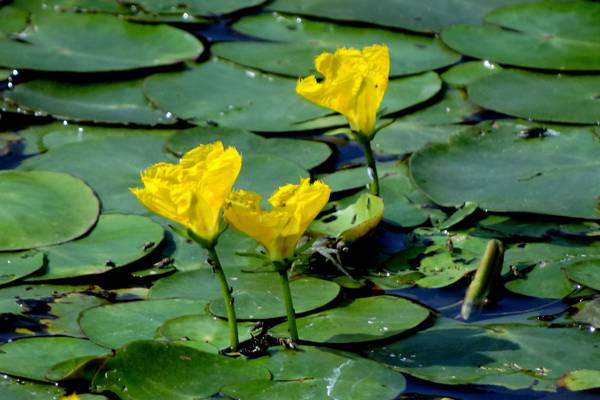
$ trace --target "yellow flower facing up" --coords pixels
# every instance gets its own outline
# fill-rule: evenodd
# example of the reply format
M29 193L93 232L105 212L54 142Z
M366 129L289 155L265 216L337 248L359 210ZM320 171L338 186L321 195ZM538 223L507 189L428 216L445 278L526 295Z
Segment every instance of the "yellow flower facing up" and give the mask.
M325 52L319 55L315 60L316 70L324 76L324 80L318 83L314 75L299 80L296 86L296 92L315 104L334 110L344 115L348 121L352 130L362 134L371 140L376 128L376 115L388 85L390 64L388 47L382 45L373 45L362 50L347 48L338 49L334 54Z
M184 226L190 230L197 236L209 244L213 242L222 230L220 219L220 214L226 199L230 192L241 168L241 156L233 146L225 149L221 141L206 145L201 145L191 150L184 155L178 164L162 163L155 164L142 172L141 177L144 187L129 189L145 207L152 211Z
M241 190L232 193L226 205L224 215L226 220L237 229L253 238L263 245L272 261L281 261L292 256L299 240L310 224L328 201L331 190L327 185L319 181L311 184L309 179L302 179L299 185L289 184L279 188L268 200L272 207L269 211L260 208L261 196L256 193Z

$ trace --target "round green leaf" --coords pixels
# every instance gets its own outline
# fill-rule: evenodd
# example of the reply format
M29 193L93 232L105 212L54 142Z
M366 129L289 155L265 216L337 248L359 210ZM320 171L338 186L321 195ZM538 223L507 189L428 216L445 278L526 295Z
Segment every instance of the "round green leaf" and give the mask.
M589 288L596 290L600 290L600 258L597 259L585 260L573 263L565 267L564 270L568 278Z
M90 308L106 304L109 302L96 296L79 293L69 293L67 295L55 298L53 302L49 303L50 310L48 312L54 318L42 319L39 322L46 326L46 331L53 335L62 335L86 338L81 330L78 322L80 313Z
M141 186L140 171L156 163L169 160L163 150L166 136L161 134L144 134L144 130L136 134L136 130L132 130L128 135L121 137L109 136L92 141L68 143L57 147L39 156L30 158L21 164L23 169L40 169L67 172L79 177L89 183L101 199L104 212L122 212L140 214L145 214L149 213L129 191L129 188Z
M575 391L587 390L600 388L600 370L580 369L571 372L561 378L559 382L561 386L563 386L570 390Z
M594 329L600 329L600 297L596 297L591 300L579 302L576 306L579 310L572 318L576 322L590 325Z
M216 2L212 0L187 0L183 1L177 0L127 0L126 3L131 3L137 5L145 11L150 13L167 14L178 14L187 13L198 16L213 17L219 15L228 14L248 8L255 7L263 3L266 0L220 0Z
M320 176L319 179L329 186L332 192L336 192L348 190L363 187L365 187L370 181L366 168L361 167L356 168L342 169L329 174Z
M237 318L243 320L258 320L276 318L285 316L285 309L281 286L276 273L271 272L261 273L242 273L230 274L229 279L230 284L233 288ZM328 304L336 298L340 290L339 285L334 282L308 277L291 280L290 286L296 313L304 313ZM215 299L208 304L210 312L221 317L226 317L226 310L222 299Z
M198 127L181 131L167 139L167 148L179 156L201 144L211 143L218 140L223 142L225 146L233 146L244 156L266 154L279 156L295 162L304 168L309 169L323 163L332 153L327 144L315 141L283 138L271 138L267 139L241 129L218 127Z
M226 349L230 344L228 322L222 319L207 315L188 315L168 320L162 325L158 331L159 335L174 341L181 340L187 340L207 343L215 346L219 349ZM238 324L239 341L242 342L251 339L251 331L255 324L242 322Z
M586 124L597 124L600 120L600 75L576 75L550 74L513 70L503 70L489 76L475 81L468 87L470 100L482 107L510 115L534 120ZM527 96L522 95L527 92Z
M420 149L431 143L442 143L447 142L450 136L465 129L463 125L433 125L429 126L416 123L409 123L395 122L378 132L372 143L375 151L382 154L404 154L411 153Z
M82 313L79 322L81 329L90 340L99 345L115 349L135 340L154 338L157 330L165 321L182 316L202 313L206 307L206 301L200 300L176 299L167 300L147 300L110 304L90 309Z
M162 241L164 233L163 228L158 224L146 217L133 215L110 214L101 216L96 226L90 234L78 240L44 249L48 262L42 274L27 278L31 281L56 279L97 274L130 264L150 253Z
M527 212L579 218L600 219L600 215L596 210L600 184L600 166L597 162L600 152L600 145L591 129L583 128L553 128L544 132L542 137L529 138L523 136L530 126L498 121L492 125L484 124L451 137L449 143L433 144L413 154L410 165L412 176L416 185L437 203L446 206L458 206L467 201L477 202L482 209L505 212Z
M19 377L41 381L47 381L46 375L52 366L73 358L88 356L100 356L106 354L108 350L93 343L88 340L65 337L35 337L18 340L3 344L0 348L0 371L4 373Z
M43 267L44 261L44 254L40 252L22 252L18 253L0 253L0 286L14 281L31 274Z
M19 381L8 377L3 377L0 380L0 395L3 400L59 400L65 393L65 389L49 384L45 385L37 383Z
M268 8L279 11L345 21L357 21L420 32L438 32L450 25L458 23L479 23L484 15L490 11L504 5L518 3L524 0L489 0L485 1L471 0L432 0L424 2L415 2L411 0L380 0L376 4L359 0L275 0Z
M443 384L470 384L503 386L510 389L532 389L538 391L556 391L558 379L567 372L583 368L600 369L600 348L597 344L598 336L578 329L560 328L548 328L514 324L500 325L485 325L465 324L442 318L433 328L422 331L412 336L369 352L369 356L419 378Z
M442 38L446 44L463 54L473 57L516 66L557 70L581 70L585 71L600 70L600 4L585 2L568 2L547 1L539 3L521 4L500 9L486 15L485 20L492 25L453 25L442 32Z
M18 106L41 115L49 114L56 118L79 121L88 121L112 123L148 125L167 124L175 123L176 119L169 113L159 110L146 99L142 91L142 79L131 80L104 82L73 82L50 80L36 80L16 85L13 90L2 93L7 102L14 103Z
M354 27L314 21L292 16L285 16L274 13L245 17L232 26L235 30L246 35L257 37L261 41L227 42L218 43L211 48L211 52L220 57L257 69L294 77L305 76L313 71L315 57L324 52L334 52L339 48L345 47L362 48L376 43L385 44L389 47L390 53L391 76L406 75L440 68L456 62L460 59L460 55L449 50L438 39L421 36L415 36L393 31L363 27L359 30Z
M194 59L202 53L203 45L190 34L165 25L140 25L125 21L118 17L100 14L86 14L51 12L38 12L31 15L28 27L18 35L18 40L0 37L0 64L7 67L51 71L73 71L80 72L124 70L171 64L185 60Z
M191 400L210 397L220 391L223 386L254 380L268 380L270 375L267 369L251 361L202 352L181 344L150 341L136 341L119 350L116 356L108 361L95 377L92 385L97 392L108 391L115 393L123 400L153 400L160 398L175 400Z
M309 173L295 162L289 160L283 156L281 157L268 154L260 154L256 155L250 155L243 158L243 167L234 187L259 193L266 199L278 188L291 182L299 182L301 178L305 178L309 177Z
M71 240L87 232L97 220L99 209L99 203L91 189L80 180L72 176L62 173L39 171L24 172L20 171L0 171L0 232L11 232L0 236L0 251L24 249L59 243Z
M405 380L400 374L379 364L350 353L307 346L302 346L301 351L288 351L278 348L270 349L268 357L260 359L273 375L273 380L258 380L250 382L239 383L225 387L222 392L230 397L250 400L267 399L278 400L293 399L365 399L369 398L386 399L395 399L405 388Z
M50 302L56 297L60 297L73 292L81 292L91 288L87 285L83 286L51 285L42 284L36 285L25 284L16 286L8 287L0 289L0 314L18 314L30 311L28 300L34 300L34 303L40 301L46 301Z
M0 8L0 39L5 35L13 33L17 33L21 31L26 28L27 24L27 20L29 16L28 12L19 9L11 6L6 5Z
M502 67L487 60L484 61L471 61L455 65L442 74L441 77L445 83L453 87L464 87L474 82L479 79L493 74L503 69Z
M399 334L415 327L429 317L429 311L425 308L402 298L384 295L356 299L342 304L337 307L296 319L297 323L300 339L311 342L324 343L350 343L365 342L383 339ZM287 336L287 321L274 327L271 332L278 336Z
M168 320L182 316L203 313L206 306L206 300L170 299L168 300L146 300L111 304L89 309L81 314L79 322L81 329L89 339L100 345L114 349L136 340L154 338L157 330L162 324Z

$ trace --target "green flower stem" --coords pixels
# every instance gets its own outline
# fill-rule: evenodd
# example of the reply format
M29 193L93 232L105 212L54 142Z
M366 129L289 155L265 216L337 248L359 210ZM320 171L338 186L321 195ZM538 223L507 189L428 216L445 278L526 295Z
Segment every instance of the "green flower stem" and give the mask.
M372 149L370 140L359 136L359 142L363 148L365 156L367 163L368 173L371 180L369 187L372 194L379 197L380 191L379 181L376 163Z
M239 344L237 321L234 305L234 300L231 294L232 291L227 281L225 274L223 270L214 245L213 245L206 248L208 252L211 264L214 272L220 284L222 294L225 304L229 328L230 346L231 351L234 352L238 350Z
M286 311L288 322L288 330L291 336L292 342L299 342L299 337L297 327L296 325L295 312L288 279L287 268L278 268L280 279L282 285L284 302L285 302Z

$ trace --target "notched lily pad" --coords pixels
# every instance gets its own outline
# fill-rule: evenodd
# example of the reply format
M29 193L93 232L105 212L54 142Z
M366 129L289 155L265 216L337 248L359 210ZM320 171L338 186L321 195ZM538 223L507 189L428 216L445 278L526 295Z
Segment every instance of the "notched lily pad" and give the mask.
M44 248L48 263L42 273L28 278L28 281L48 280L97 274L128 265L150 253L163 240L164 230L160 225L146 217L133 215L109 214L100 217L98 223L88 235L78 240L60 245Z
M0 235L0 251L26 249L59 243L71 240L84 234L95 224L99 211L99 202L93 192L83 181L68 174L43 171L1 171L0 179L0 232L11 233Z
M218 43L210 49L217 56L257 69L294 77L307 75L314 69L313 61L316 56L324 52L332 52L343 47L363 48L374 43L386 44L390 50L391 77L406 75L444 67L458 61L461 56L446 48L438 39L421 36L415 36L393 31L364 27L358 28L325 22L314 21L294 16L288 16L272 13L245 17L233 25L233 29L246 35L256 37L260 41L228 42Z
M31 274L43 267L44 263L44 254L40 252L20 252L18 253L0 253L0 286L14 281Z
M222 387L232 384L256 380L270 380L270 373L266 368L251 361L202 352L181 344L152 341L136 341L118 350L116 355L106 363L95 377L92 386L98 392L109 391L114 393L124 400L153 400L157 398L176 400L190 400L200 398L207 398L219 392Z
M297 319L297 323L300 339L311 342L324 343L353 343L374 341L394 336L417 326L429 316L429 311L425 308L402 298L384 295L357 299L343 303L333 308L303 317ZM274 327L271 331L275 336L287 336L287 321Z
M180 15L184 13L196 16L210 17L214 17L239 11L245 9L255 7L265 2L265 0L221 0L217 2L210 0L124 0L123 3L135 5L139 7L147 13L163 15L166 14L176 14Z
M125 70L146 67L166 65L196 58L203 52L203 45L190 34L169 26L140 25L125 21L118 17L102 14L85 14L50 12L36 12L31 15L28 27L13 38L0 36L0 64L7 67L49 71L63 71L86 72Z

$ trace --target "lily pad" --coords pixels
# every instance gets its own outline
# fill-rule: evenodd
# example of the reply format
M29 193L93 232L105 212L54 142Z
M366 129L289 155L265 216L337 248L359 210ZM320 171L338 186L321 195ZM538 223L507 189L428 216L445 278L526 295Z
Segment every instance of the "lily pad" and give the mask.
M168 300L149 300L118 303L92 308L82 313L79 322L81 329L90 340L102 346L115 349L135 340L154 338L157 330L165 321L181 316L203 313L207 303L201 300L175 299Z
M231 385L222 389L223 393L234 398L251 400L266 399L281 400L290 398L301 399L322 399L326 398L341 399L361 399L365 398L394 399L405 390L405 380L400 374L379 364L350 353L307 346L302 346L301 350L292 352L279 349L270 349L268 357L260 359L273 375L273 380L259 380Z
M295 94L295 80L283 78L246 69L224 61L214 59L197 66L190 66L187 71L167 74L158 74L145 79L144 92L158 107L173 114L182 119L191 120L201 125L214 124L258 131L271 132L312 129L346 124L344 117L332 119L315 120L331 113L328 110L314 105ZM389 114L409 107L424 101L435 95L441 89L441 81L436 73L430 72L391 81L381 107ZM217 92L220 94L218 99L211 95Z
M0 232L11 232L11 235L0 235L0 251L25 249L54 244L71 240L86 233L96 222L99 210L99 204L98 200L92 191L84 182L68 174L43 171L1 171L0 176L0 212L3 216L0 220Z
M64 296L55 298L53 302L49 303L49 314L56 318L50 319L41 319L39 322L46 326L46 331L53 335L62 335L85 338L86 337L81 330L78 322L80 313L90 308L100 306L108 303L108 301L96 296L79 293L71 293Z
M0 379L0 392L3 400L60 400L65 393L65 389L48 384L45 385L37 383L20 381L6 376Z
M556 391L558 379L564 374L574 370L585 368L592 369L600 367L599 359L600 351L597 345L598 336L577 329L561 328L548 328L514 324L498 325L485 325L465 324L441 318L435 326L410 337L368 352L370 357L395 367L399 370L419 378L443 384L473 384L502 386L511 389L532 389L536 391Z
M310 227L310 231L315 233L324 234L339 239L341 239L348 243L358 239L372 231L379 223L382 220L384 211L384 204L382 199L371 194L362 194L354 203L347 207L326 215L326 216L313 222Z
M496 215L492 214L477 223L481 229L493 232L497 236L503 236L511 238L519 237L526 238L542 238L554 236L558 236L593 237L600 234L600 223L589 221L573 222L572 220L566 219L562 220L556 217L542 218L542 216L513 215L509 216L505 215Z
M461 125L425 125L417 123L411 123L395 122L378 132L372 144L376 152L382 154L395 154L399 155L411 153L420 149L431 143L443 143L447 142L450 136L466 129Z
M8 6L0 7L0 40L2 40L3 36L13 33L17 33L21 31L27 27L27 20L29 16L28 12L19 9L14 7Z
M123 212L139 214L148 214L148 212L130 192L128 188L141 186L140 171L156 163L169 160L163 149L166 135L137 135L133 129L129 135L121 137L110 136L92 141L69 143L52 149L46 153L39 156L30 158L21 164L22 169L38 169L67 172L79 177L89 183L101 199L104 212Z
M175 14L188 13L196 16L213 17L238 11L248 8L256 7L265 2L265 0L221 0L217 2L210 0L126 0L122 1L127 4L134 4L142 8L145 12L159 14Z
M46 375L52 366L72 358L87 356L100 356L110 352L105 348L101 347L87 340L67 337L33 337L6 343L0 346L0 371L13 376L42 381L48 381Z
M584 286L600 291L600 258L597 259L585 260L573 263L565 267L565 272L568 278Z
M48 262L42 274L26 278L30 281L58 279L97 274L128 265L150 253L162 241L164 232L161 226L146 217L134 215L109 214L101 216L96 226L90 234L81 239L57 246L44 248Z
M597 297L589 301L580 302L575 306L580 310L571 318L576 322L590 325L594 329L600 329L600 298Z
M516 5L493 11L485 16L485 20L490 25L453 25L442 32L442 38L445 43L461 53L469 56L515 66L557 70L581 70L585 71L600 70L600 28L600 5L595 3L546 1L537 3Z
M27 313L32 310L28 303L32 301L33 304L42 301L52 302L54 298L63 296L68 293L77 292L82 292L90 288L89 286L48 285L44 284L35 285L27 284L22 285L13 286L0 289L0 314L16 314Z
M525 125L499 121L492 125L485 124L451 137L449 143L433 144L413 154L410 164L412 176L416 185L438 204L445 206L458 206L467 201L477 202L482 209L505 212L526 212L579 218L600 219L600 213L596 212L600 183L600 164L596 164L600 151L600 146L593 131L587 128L563 128L559 131L552 129L544 132L543 136L535 138L522 137L521 132L529 128Z
M14 281L31 274L43 267L44 263L44 254L40 252L21 252L17 253L0 253L0 286Z
M174 400L190 400L209 397L227 385L255 380L269 380L271 375L267 369L251 361L233 358L202 352L181 344L152 341L137 341L120 349L114 358L110 359L96 376L92 384L95 392L111 391L124 400L153 400L159 398Z
M208 343L215 346L219 349L226 349L230 344L228 322L219 318L207 315L188 315L168 320L162 325L158 331L158 335L175 341L180 340L185 340ZM238 325L239 342L247 341L252 337L251 332L255 324L241 321Z
M487 60L483 61L471 61L455 65L442 74L441 77L444 82L453 87L462 88L484 77L492 75L503 68L499 65L491 62Z
M277 0L269 5L269 9L283 12L306 15L345 21L357 21L420 32L438 32L450 25L458 23L479 23L486 13L504 5L518 3L523 0L490 0L483 2L475 0L436 0L416 3L411 0L381 0L375 4L358 0L304 0L300 2L295 0Z
M517 269L518 273L516 277L506 283L506 288L514 292L524 295L545 298L561 298L570 294L577 288L576 284L568 279L564 270L571 264L597 258L600 259L600 247L596 242L591 243L559 240L549 243L533 243L509 248L505 254L504 273L510 273L512 267Z
M42 115L49 114L56 118L69 120L144 125L172 124L177 121L171 114L157 109L144 96L142 89L143 80L139 79L96 83L94 82L74 82L50 80L36 80L16 85L12 91L3 92L3 96L8 103L14 103L20 107Z
M222 141L225 146L234 146L245 157L249 155L253 156L263 154L275 155L295 162L304 168L309 169L323 163L332 153L327 144L315 141L283 138L271 138L267 139L241 129L218 127L198 127L187 130L181 131L169 138L167 142L168 149L179 156L191 149L201 144L211 143L217 140Z
M311 342L324 343L351 343L366 342L384 339L399 334L415 327L428 318L429 313L427 309L409 301L398 297L384 295L357 299L343 303L337 307L296 319L300 339ZM287 336L287 322L275 326L271 331L275 336Z
M471 101L482 107L510 115L534 120L583 124L595 124L599 122L600 106L599 96L600 90L600 75L576 75L550 74L506 69L487 77L477 80L467 87ZM527 92L527 96L522 95Z
M243 159L243 167L235 183L235 187L256 192L263 196L263 202L278 188L290 182L298 181L302 178L306 178L311 175L306 170L296 163L285 158L268 154L249 155Z
M27 28L18 34L18 40L0 37L0 64L6 67L51 71L65 71L86 72L123 70L171 64L194 59L202 53L203 45L189 33L164 25L140 25L125 21L118 17L100 14L85 14L50 12L33 12Z
M408 114L401 116L396 119L396 123L403 124L415 124L428 126L435 125L442 125L455 124L477 120L477 114L483 110L481 108L468 100L466 92L461 89L445 89L442 93L438 93L436 97L427 102L424 106Z
M276 318L285 316L285 309L281 285L276 274L272 272L256 273L243 273L231 274L228 279L233 289L237 318L243 320L258 320ZM291 280L290 285L293 300L296 313L301 314L323 306L334 300L339 293L340 289L339 285L333 282L309 277L304 277ZM226 317L226 310L222 299L215 299L210 302L209 307L210 312L221 317Z
M460 55L446 48L438 39L421 36L415 36L393 31L364 27L359 30L354 27L334 24L329 22L319 22L293 16L286 16L273 13L246 17L233 25L233 29L246 35L256 37L259 41L230 42L218 43L211 48L211 52L218 56L252 68L294 77L304 76L314 71L313 61L321 52L333 52L342 47L362 48L376 43L389 45L390 54L391 76L407 75L445 67L460 60Z
M560 379L560 385L565 387L570 390L575 391L587 390L600 388L600 370L582 369L572 371Z

